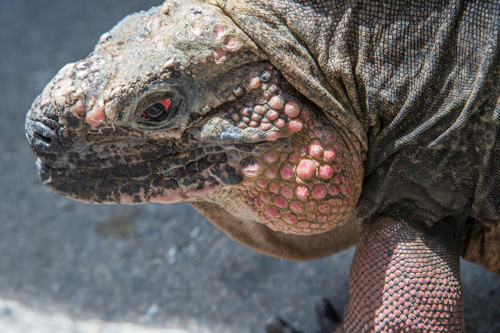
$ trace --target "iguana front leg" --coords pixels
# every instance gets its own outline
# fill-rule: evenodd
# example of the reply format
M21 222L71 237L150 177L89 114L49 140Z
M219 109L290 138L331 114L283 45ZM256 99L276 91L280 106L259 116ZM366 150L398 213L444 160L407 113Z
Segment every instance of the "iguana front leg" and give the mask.
M343 328L336 328L335 333L347 332L465 332L463 320L463 302L459 272L459 256L451 226L454 221L440 221L435 223L433 227L427 227L422 223L410 223L399 217L379 216L370 221L364 229L359 240L351 268L349 280L350 298L345 308ZM285 323L276 321L268 327L268 332L278 333L295 332ZM331 312L327 309L319 313L320 323L323 318L332 318Z
M355 253L349 279L350 297L344 313L344 327L346 332L464 332L463 313L463 302L459 272L459 257L452 232L445 221L436 222L432 228L427 228L422 224L406 222L400 217L386 217L375 217L363 231Z

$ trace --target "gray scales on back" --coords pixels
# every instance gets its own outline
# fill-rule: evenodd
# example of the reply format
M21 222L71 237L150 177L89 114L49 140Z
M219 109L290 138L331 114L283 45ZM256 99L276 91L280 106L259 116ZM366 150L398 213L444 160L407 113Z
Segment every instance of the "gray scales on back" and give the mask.
M458 268L460 256L500 273L500 181L497 175L500 165L499 121L500 67L498 50L500 6L493 2L369 2L266 0L248 2L239 0L169 1L148 11L130 15L102 37L90 57L64 67L35 101L26 119L27 136L38 159L40 178L53 191L85 202L129 204L188 201L228 235L261 252L286 259L305 260L325 256L357 244L349 279L350 299L345 309L343 325L339 325L327 303L319 306L322 329L351 332L464 331L463 304ZM283 332L292 330L279 320L268 327L269 332Z

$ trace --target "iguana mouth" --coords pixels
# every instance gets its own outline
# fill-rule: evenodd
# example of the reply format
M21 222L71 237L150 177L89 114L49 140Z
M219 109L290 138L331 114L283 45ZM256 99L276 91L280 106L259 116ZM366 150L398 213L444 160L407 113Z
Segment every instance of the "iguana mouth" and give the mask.
M218 147L195 149L188 153L172 154L150 160L127 164L123 163L117 165L104 167L80 167L73 165L59 163L55 164L39 156L37 163L39 174L44 184L57 193L88 203L111 203L134 204L153 202L169 203L189 200L194 197L203 196L226 187L232 186L241 182L243 178L238 163L228 160L228 156L241 156L247 154L234 151L226 151ZM65 158L60 155L59 160Z

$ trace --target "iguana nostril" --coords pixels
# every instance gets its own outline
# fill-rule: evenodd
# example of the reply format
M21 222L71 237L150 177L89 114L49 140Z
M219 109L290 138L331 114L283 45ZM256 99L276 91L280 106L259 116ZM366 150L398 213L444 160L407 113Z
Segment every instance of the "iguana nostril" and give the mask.
M42 134L38 133L34 133L34 136L35 140L38 140L43 142L47 144L50 144L52 141L53 140L49 137L47 137Z
M50 128L55 126L53 121L50 122L51 127L40 121L31 121L28 125L28 129L29 137L31 145L35 152L46 153L55 152L61 148L56 129Z

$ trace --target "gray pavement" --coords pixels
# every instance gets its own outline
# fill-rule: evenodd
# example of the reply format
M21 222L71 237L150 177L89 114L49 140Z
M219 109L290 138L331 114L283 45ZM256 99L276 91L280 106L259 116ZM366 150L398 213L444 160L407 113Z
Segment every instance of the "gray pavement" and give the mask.
M337 309L342 309L348 297L347 278L353 249L325 259L302 263L288 262L263 256L238 244L220 232L187 204L126 206L109 206L87 205L55 195L43 187L37 176L34 159L24 136L24 116L34 98L62 65L87 56L103 31L107 31L126 14L158 4L161 0L43 0L0 0L0 114L3 118L0 124L0 332L248 332L263 332L263 322L273 314L280 314L305 332L313 332L317 329L312 305L321 297L328 297ZM500 332L500 277L470 263L462 262L462 274L466 305L466 321L469 332Z

